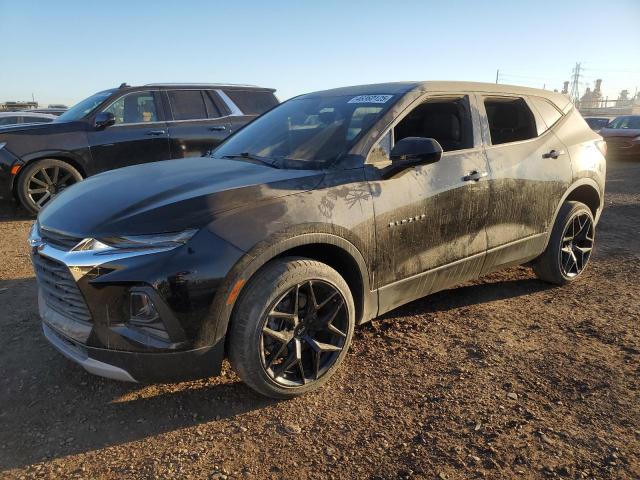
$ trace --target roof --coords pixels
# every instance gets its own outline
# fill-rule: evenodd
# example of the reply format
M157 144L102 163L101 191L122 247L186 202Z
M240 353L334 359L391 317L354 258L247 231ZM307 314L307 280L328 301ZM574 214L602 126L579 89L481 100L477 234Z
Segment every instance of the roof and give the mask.
M348 95L399 94L403 94L414 90L428 92L463 92L467 91L484 93L503 94L535 95L550 99L562 109L571 101L566 95L553 91L525 87L502 84L475 82L447 81L409 81L407 82L393 82L344 87L306 94L311 95L320 93L333 96Z

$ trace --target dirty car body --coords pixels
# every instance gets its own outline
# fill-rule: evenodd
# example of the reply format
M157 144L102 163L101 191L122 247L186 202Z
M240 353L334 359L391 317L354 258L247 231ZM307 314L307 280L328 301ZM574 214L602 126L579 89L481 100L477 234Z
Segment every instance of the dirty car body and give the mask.
M285 102L226 140L209 158L195 158L128 167L97 175L64 191L41 212L30 236L45 335L61 352L94 373L123 380L150 381L218 374L228 346L227 335L245 288L264 267L279 258L308 258L328 265L344 278L353 297L357 325L405 303L504 267L532 261L546 249L557 214L565 201L576 200L588 205L597 221L603 206L605 164L598 135L591 131L566 97L545 91L488 84L453 82L403 82L342 88L304 95ZM426 162L410 163L408 158L391 158L398 145L409 142L414 147L427 137L444 150ZM142 186L140 178L155 178ZM284 118L289 128L280 131Z

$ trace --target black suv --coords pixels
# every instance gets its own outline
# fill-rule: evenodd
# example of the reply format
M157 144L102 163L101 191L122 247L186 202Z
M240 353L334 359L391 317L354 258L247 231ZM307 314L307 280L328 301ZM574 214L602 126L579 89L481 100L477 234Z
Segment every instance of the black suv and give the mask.
M116 379L137 381L217 374L226 355L243 380L262 394L283 398L306 392L324 383L346 355L355 326L410 301L507 266L531 262L538 277L558 285L574 281L586 267L593 247L595 226L603 208L605 173L604 145L565 96L546 91L491 84L443 82L381 84L337 89L300 96L277 106L226 140L210 157L126 167L90 178L63 192L41 211L30 235L44 334L56 348L91 372Z
M228 135L279 103L272 90L253 86L212 84L154 84L132 87L123 84L119 88L102 91L82 101L58 117L54 122L44 125L20 126L4 128L0 133L0 199L16 197L29 212L36 213L61 190L89 176L119 167L162 160L205 155L220 144Z

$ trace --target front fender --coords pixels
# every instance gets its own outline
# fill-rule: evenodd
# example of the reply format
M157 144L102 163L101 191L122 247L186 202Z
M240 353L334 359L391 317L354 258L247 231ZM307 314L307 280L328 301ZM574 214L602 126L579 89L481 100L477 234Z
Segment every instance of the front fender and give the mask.
M211 306L209 318L204 324L196 343L198 345L213 345L225 337L236 303L242 289L258 270L271 260L290 250L308 245L321 249L323 245L338 247L349 255L357 266L362 280L363 309L362 318L367 319L374 317L377 313L377 294L370 291L369 270L362 254L352 243L340 236L330 233L318 233L319 225L305 227L298 227L293 231L281 232L259 243L242 257L229 272L217 291Z

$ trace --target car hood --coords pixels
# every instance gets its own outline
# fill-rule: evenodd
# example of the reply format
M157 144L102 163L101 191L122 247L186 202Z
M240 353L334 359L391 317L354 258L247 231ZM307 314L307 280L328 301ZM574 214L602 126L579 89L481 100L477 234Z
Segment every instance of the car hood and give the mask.
M599 132L600 135L606 139L608 137L633 137L640 136L640 129L616 129L602 128Z
M213 220L218 213L262 201L313 189L323 177L323 171L279 169L243 161L203 157L157 162L127 167L96 175L74 185L60 194L41 211L38 217L41 226L78 237L128 235L175 232L190 228L200 228Z
M3 134L14 133L14 132L18 133L29 132L37 133L41 130L46 130L49 132L65 129L63 122L58 123L54 121L55 122L41 123L35 123L19 124L3 126L0 127L0 136Z

